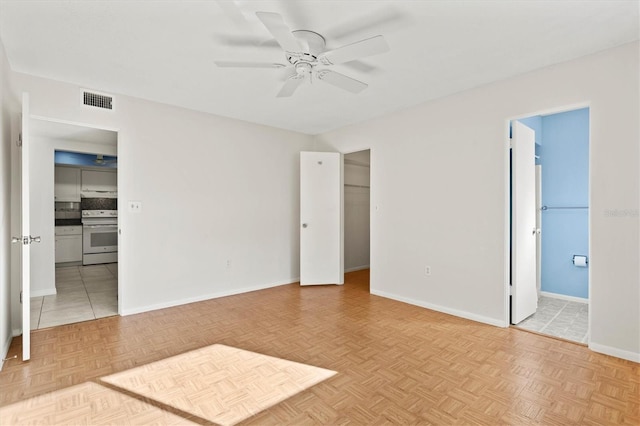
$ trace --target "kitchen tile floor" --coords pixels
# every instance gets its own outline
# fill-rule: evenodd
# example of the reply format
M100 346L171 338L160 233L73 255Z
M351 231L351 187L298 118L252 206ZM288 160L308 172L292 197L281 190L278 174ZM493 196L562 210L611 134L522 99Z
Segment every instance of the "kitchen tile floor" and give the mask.
M517 327L581 343L588 343L588 304L541 296L538 302L538 308L537 312L517 325Z
M56 295L31 298L31 329L39 329L117 315L117 278L118 274L117 263L103 265L75 266L56 268Z

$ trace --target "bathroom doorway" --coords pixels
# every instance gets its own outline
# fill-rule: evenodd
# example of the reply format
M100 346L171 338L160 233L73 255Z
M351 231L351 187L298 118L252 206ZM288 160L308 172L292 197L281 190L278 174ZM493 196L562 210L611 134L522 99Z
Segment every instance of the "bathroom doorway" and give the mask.
M536 257L537 307L534 314L515 324L519 328L586 344L589 338L589 157L590 130L589 121L589 107L572 110L537 115L516 120L535 131L536 207L537 252Z

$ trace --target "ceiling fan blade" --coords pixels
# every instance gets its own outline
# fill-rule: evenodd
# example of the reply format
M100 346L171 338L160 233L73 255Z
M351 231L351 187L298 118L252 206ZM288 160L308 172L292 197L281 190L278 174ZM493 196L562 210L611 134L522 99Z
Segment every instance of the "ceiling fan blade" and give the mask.
M281 47L288 52L299 52L303 50L297 39L293 36L291 31L284 21L280 14L269 12L256 12L256 15L267 29L273 36Z
M298 87L304 80L305 75L294 75L286 80L286 81L277 95L277 97L288 97L292 95Z
M318 57L319 61L326 65L338 64L350 61L364 57L370 56L386 52L390 50L388 45L383 36L379 35L332 50L325 52Z
M229 68L282 68L287 65L278 63L246 62L224 61L214 61L218 67Z
M333 85L340 88L353 93L358 93L362 91L368 87L367 84L337 72L329 70L321 70L317 72L317 78L320 80Z

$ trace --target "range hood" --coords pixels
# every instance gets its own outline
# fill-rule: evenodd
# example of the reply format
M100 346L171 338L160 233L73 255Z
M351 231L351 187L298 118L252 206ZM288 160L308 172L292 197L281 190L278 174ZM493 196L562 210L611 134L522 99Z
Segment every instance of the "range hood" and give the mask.
M117 192L115 191L104 191L88 190L85 190L81 191L81 198L117 198Z

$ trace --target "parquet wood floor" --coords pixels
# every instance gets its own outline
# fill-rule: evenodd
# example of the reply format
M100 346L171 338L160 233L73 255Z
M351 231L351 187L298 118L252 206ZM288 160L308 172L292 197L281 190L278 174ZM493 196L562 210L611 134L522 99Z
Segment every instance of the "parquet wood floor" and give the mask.
M101 378L101 382L107 383L119 389L157 401L162 404L220 425L233 425L282 401L334 375L333 371L222 345L216 344Z
M336 375L246 420L241 424L270 425L331 424L487 424L547 424L551 425L640 424L640 364L591 352L586 347L510 328L504 329L473 322L368 294L368 270L347 274L345 285L301 287L295 284L125 317L114 317L34 331L32 335L32 360L26 363L9 359L0 373L0 406L78 384L195 349L218 343L336 371ZM20 338L14 340L8 355L20 354Z
M161 425L199 425L190 420L185 416L180 416L168 411L122 393L91 382L87 382L79 385L73 386L16 403L1 409L0 424L5 425L70 425L148 425L152 424Z

